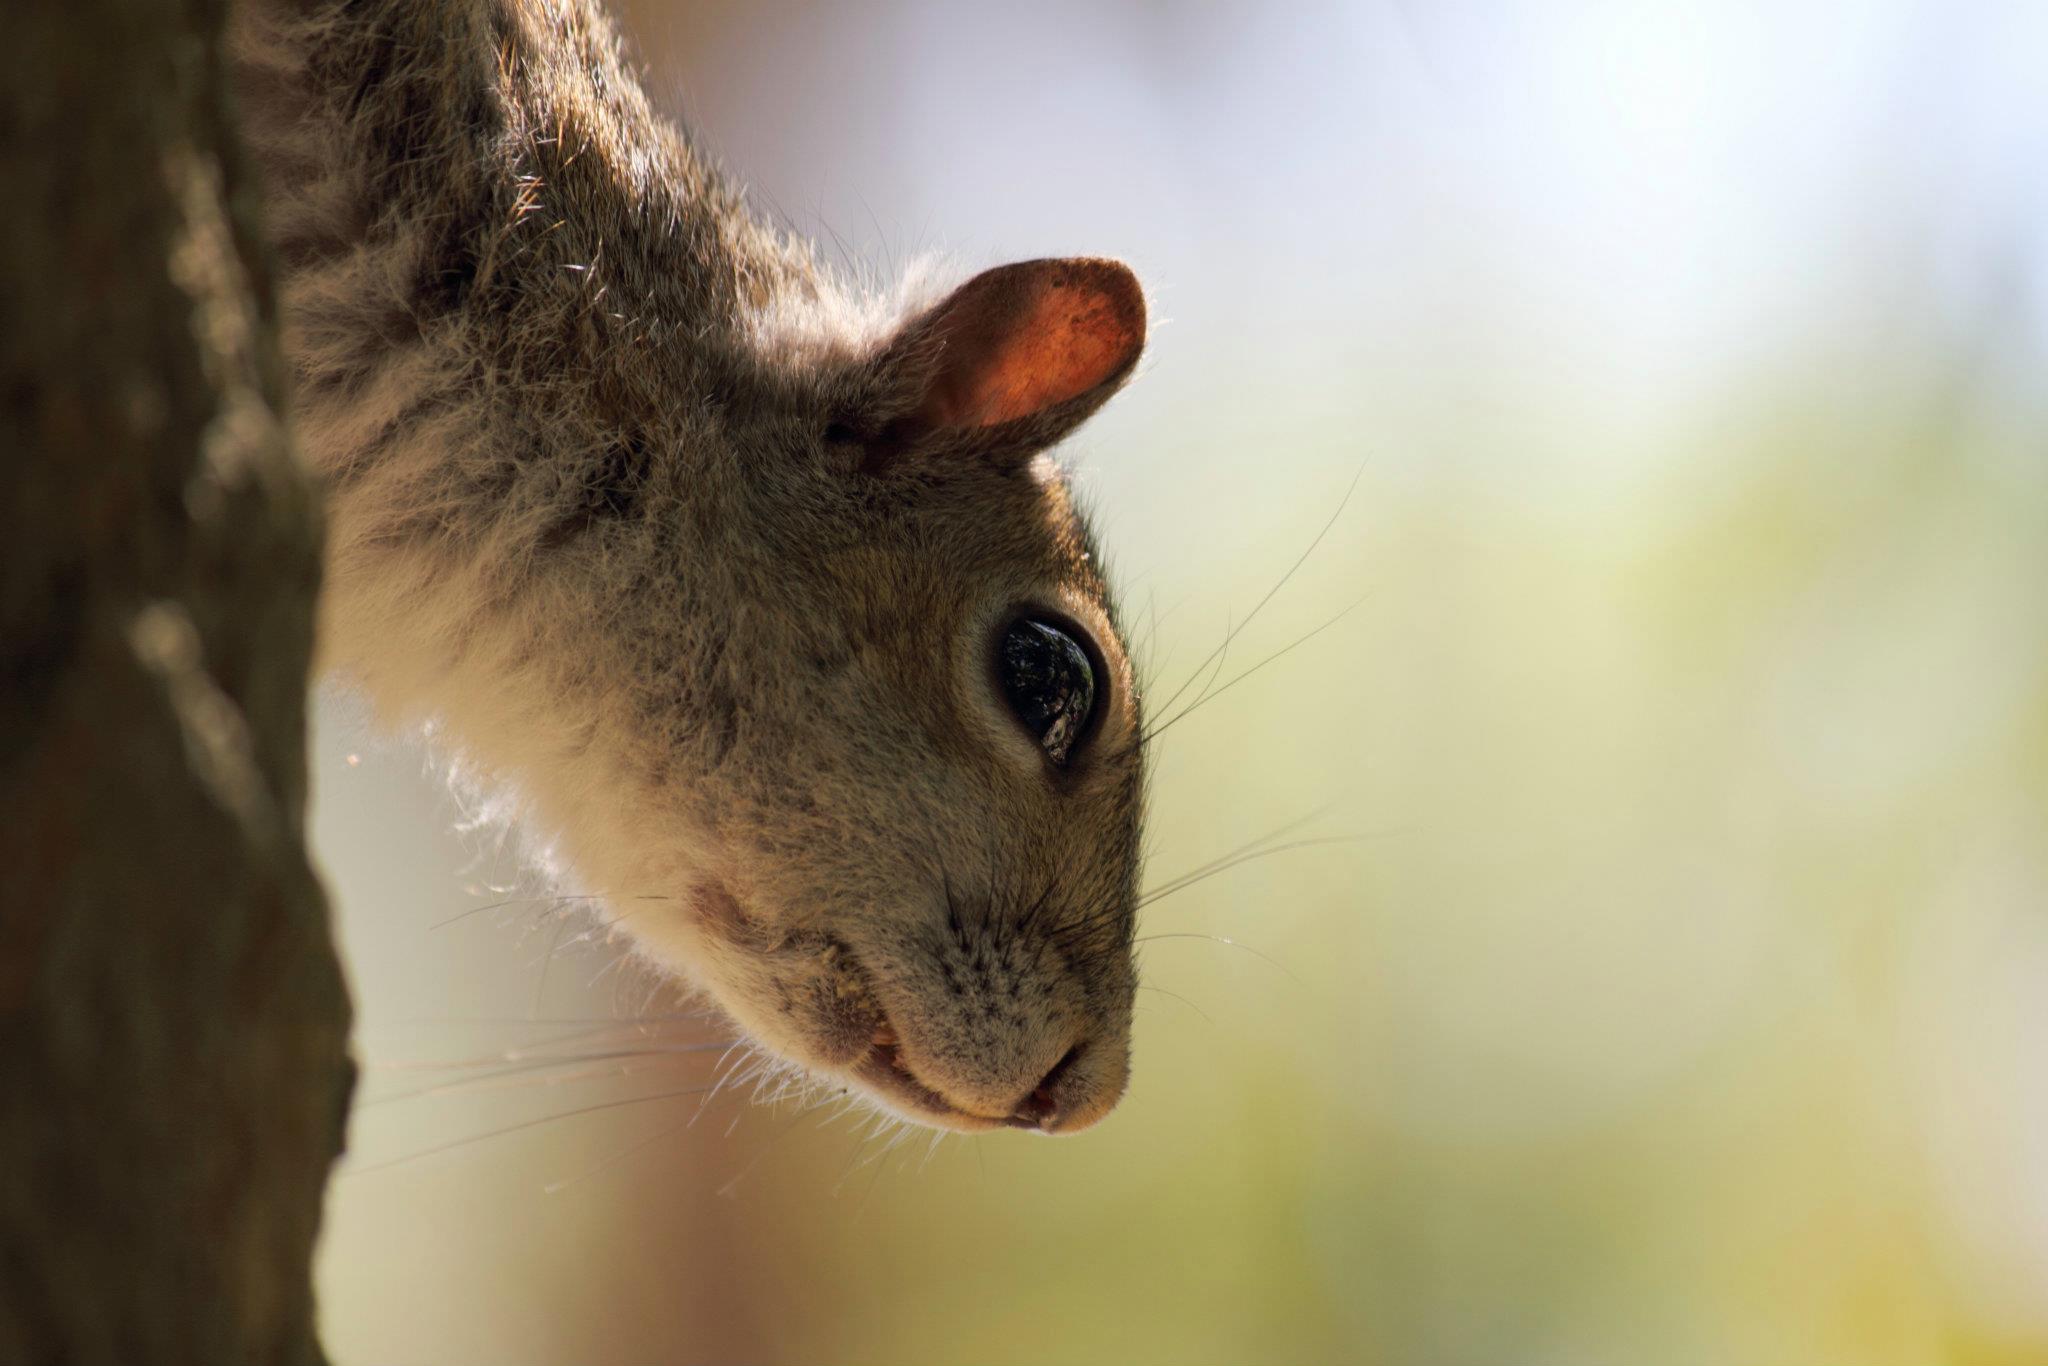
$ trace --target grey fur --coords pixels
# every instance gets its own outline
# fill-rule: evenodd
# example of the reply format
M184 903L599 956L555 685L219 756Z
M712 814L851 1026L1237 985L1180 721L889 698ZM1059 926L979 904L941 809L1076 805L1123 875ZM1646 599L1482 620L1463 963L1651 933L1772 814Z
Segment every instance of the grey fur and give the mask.
M1007 1121L1069 1131L1105 1114L1124 1090L1134 976L1131 945L1142 791L1139 699L1086 530L1059 471L1037 453L1082 420L1127 376L1136 351L1012 421L920 421L963 344L934 293L907 287L893 303L853 298L798 244L759 224L680 131L653 114L592 0L371 0L315 5L249 0L236 18L237 84L248 138L264 165L300 442L327 484L330 538L322 656L395 722L433 719L441 736L518 798L580 876L615 894L675 898L620 922L657 963L703 988L763 1045L830 1084L854 1084L906 1118L968 1130ZM1055 772L1002 708L989 672L994 634L1020 604L1059 613L1093 636L1108 671L1101 722L1071 771ZM1121 266L1038 262L1030 279L1094 291L1142 338L1142 302Z

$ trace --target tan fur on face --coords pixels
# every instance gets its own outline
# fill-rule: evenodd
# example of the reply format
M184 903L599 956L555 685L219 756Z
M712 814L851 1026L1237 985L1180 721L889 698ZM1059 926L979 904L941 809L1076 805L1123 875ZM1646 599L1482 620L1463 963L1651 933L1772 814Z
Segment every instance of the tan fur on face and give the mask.
M1086 530L1056 467L1032 456L1087 417L1129 373L1143 335L1143 299L1123 267L1100 261L1035 262L987 273L941 303L928 293L875 307L846 296L797 244L760 227L674 128L653 117L589 0L250 2L237 18L239 84L251 141L266 164L302 443L328 481L331 526L324 654L394 721L432 717L467 758L516 791L586 880L620 896L672 896L620 922L658 963L703 988L768 1049L919 1121L964 1129L1012 1121L1064 1132L1094 1122L1123 1092L1134 981L1130 941L1143 780L1136 692ZM1084 632L1099 656L1098 720L1068 767L1056 769L1006 709L992 666L999 632L1022 610Z

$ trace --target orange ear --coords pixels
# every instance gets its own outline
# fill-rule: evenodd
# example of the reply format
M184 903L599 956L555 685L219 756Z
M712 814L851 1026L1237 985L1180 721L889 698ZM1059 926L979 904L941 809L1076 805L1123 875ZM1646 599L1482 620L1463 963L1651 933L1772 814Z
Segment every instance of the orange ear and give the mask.
M1097 404L1132 369L1143 348L1146 322L1143 293L1132 271L1117 261L1087 258L1033 260L995 268L976 276L912 327L919 345L936 347L935 368L916 417L929 429L985 429L1032 419L1056 419L1065 406L1093 396ZM1061 426L1072 426L1096 406L1089 402Z

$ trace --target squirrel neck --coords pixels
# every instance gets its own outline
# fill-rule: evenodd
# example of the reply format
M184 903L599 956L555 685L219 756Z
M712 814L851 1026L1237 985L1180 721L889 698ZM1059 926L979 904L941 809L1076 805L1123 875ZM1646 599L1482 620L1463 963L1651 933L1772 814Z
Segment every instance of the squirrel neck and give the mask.
M247 140L261 165L302 442L321 473L346 480L383 457L394 433L363 431L366 415L448 401L432 381L459 359L461 381L510 401L561 402L570 375L581 400L627 413L719 392L747 362L747 319L786 297L813 297L821 285L807 249L754 220L735 191L674 124L655 113L623 58L612 25L595 0L371 0L313 6L294 0L248 0L236 16L233 51Z
M725 444L719 416L774 373L754 325L762 313L815 299L827 287L804 247L761 225L681 130L652 110L595 0L362 0L314 5L294 0L244 0L230 32L246 143L260 163L299 446L325 485L328 527L320 664L359 683L388 720L439 716L490 765L535 766L528 738L562 733L559 715L593 667L584 623L616 610L631 558L597 544L629 517L696 596L678 610L720 616L717 533L747 477Z

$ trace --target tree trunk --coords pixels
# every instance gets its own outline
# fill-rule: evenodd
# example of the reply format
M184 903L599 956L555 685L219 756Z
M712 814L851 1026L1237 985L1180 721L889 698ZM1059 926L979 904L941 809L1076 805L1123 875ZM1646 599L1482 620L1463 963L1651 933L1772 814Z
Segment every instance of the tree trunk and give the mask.
M346 1053L348 1006L320 889L304 853L305 701L319 534L314 492L290 458L268 288L253 230L253 189L234 141L222 74L220 0L28 0L11 8L0 56L0 146L8 204L0 219L0 999L0 1364L317 1362L309 1268L326 1173L339 1150L352 1072Z

